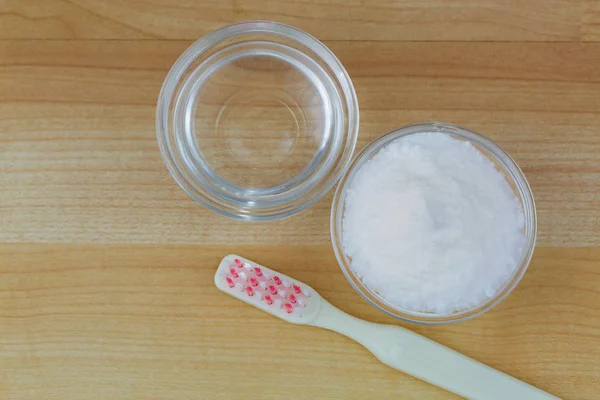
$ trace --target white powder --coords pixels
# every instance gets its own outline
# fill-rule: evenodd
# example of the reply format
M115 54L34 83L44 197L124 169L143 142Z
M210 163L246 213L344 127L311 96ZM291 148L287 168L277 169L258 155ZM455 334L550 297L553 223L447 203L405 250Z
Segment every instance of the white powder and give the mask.
M444 314L481 304L498 291L516 269L524 243L524 219L521 204L511 189L505 177L490 160L468 142L457 140L443 133L420 133L395 140L380 151L357 171L348 190L343 225L343 244L347 255L352 259L351 266L362 278L364 283L376 291L391 304L406 310Z

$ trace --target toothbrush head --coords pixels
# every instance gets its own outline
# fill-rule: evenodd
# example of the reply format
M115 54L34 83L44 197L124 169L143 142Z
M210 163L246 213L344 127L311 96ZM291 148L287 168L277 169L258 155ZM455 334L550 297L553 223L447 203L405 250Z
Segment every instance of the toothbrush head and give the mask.
M228 255L221 262L215 275L215 285L221 290L243 301L286 321L298 324L307 324L315 318L320 308L321 298L312 288L305 284L282 274L236 255Z

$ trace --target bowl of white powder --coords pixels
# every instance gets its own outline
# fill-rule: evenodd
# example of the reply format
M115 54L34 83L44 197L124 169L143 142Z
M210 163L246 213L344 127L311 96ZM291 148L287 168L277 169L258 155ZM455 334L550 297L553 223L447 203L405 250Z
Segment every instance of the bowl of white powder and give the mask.
M515 287L525 272L532 256L535 244L537 225L534 199L526 178L514 160L491 140L471 130L445 123L424 123L409 126L393 131L370 143L355 159L343 177L335 194L331 217L331 235L335 253L342 270L355 289L372 304L391 315L407 321L428 324L440 324L461 321L481 314L502 301Z

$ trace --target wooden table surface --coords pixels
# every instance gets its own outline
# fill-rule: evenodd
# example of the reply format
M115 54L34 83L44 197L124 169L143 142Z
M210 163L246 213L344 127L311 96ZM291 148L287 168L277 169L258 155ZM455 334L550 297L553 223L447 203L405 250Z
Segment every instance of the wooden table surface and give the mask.
M0 9L0 400L140 399L449 399L455 396L382 365L360 345L332 332L287 324L218 292L211 279L220 257L234 251L307 282L341 309L370 321L398 323L371 307L351 288L339 270L329 242L329 212L332 194L301 215L273 223L242 223L220 217L197 205L180 190L164 167L155 139L155 103L165 74L181 52L196 38L225 24L248 19L271 19L295 25L323 40L338 55L354 81L361 109L359 149L378 135L411 122L438 120L465 125L489 135L515 157L528 177L537 200L539 223L538 247L525 278L505 302L487 314L470 321L443 327L408 326L420 333L565 399L599 399L600 379L600 0L462 0L458 1L232 0L3 0Z

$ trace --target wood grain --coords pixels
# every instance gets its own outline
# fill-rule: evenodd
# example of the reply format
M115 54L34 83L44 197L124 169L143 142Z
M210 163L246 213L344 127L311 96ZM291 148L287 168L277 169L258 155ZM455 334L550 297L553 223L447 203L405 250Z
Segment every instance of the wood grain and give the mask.
M396 322L368 305L351 287L340 272L330 246L166 246L1 245L0 288L0 339L3 361L0 365L0 397L4 399L158 399L237 398L240 393L257 393L261 399L291 398L364 399L376 395L382 398L448 399L454 396L382 365L366 349L342 336L324 330L287 324L219 292L211 281L221 256L234 250L306 282L343 310L368 320L392 324ZM592 399L597 394L600 369L600 311L597 306L600 292L600 249L538 248L534 260L520 285L506 301L486 315L452 326L411 328L424 335L566 399Z
M582 31L582 0L511 0L507 1L477 0L446 1L440 0L404 0L351 1L339 0L320 1L314 0L284 1L272 0L207 0L200 2L193 0L155 0L131 1L109 0L100 1L90 0L4 0L0 5L0 38L15 39L195 39L223 25L245 20L266 19L291 24L309 32L323 40L406 40L425 41L454 40L477 41L559 41L581 40Z
M0 154L3 242L227 244L234 235L239 244L327 244L331 194L299 218L251 225L222 218L197 205L178 188L163 165L155 139L154 115L156 99L167 69L189 42L105 41L0 42L0 127L2 150ZM539 213L539 245L544 246L600 246L600 228L598 217L600 166L600 68L600 44L534 43L438 43L332 42L331 47L345 64L356 86L361 112L359 148L381 134L402 125L419 121L441 120L462 124L492 137L520 163L534 189Z
M600 41L600 1L596 0L583 0L582 25L582 39L585 41Z

